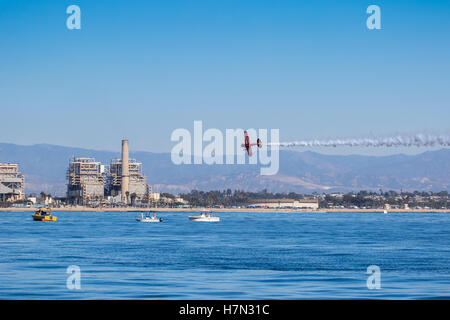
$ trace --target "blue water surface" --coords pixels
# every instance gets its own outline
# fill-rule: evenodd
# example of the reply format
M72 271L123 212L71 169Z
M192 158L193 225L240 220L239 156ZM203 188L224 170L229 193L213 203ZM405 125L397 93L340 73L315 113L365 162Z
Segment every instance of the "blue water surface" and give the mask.
M190 222L186 212L161 212L164 223L140 223L135 221L136 213L126 212L57 212L58 222L33 222L30 212L0 212L0 299L450 299L450 214L442 213L281 213L244 213L232 212L216 213L222 218L220 223ZM79 266L81 271L81 290L69 290L66 284L69 275L66 271L70 265ZM367 288L367 268L371 265L378 265L381 271L381 289Z

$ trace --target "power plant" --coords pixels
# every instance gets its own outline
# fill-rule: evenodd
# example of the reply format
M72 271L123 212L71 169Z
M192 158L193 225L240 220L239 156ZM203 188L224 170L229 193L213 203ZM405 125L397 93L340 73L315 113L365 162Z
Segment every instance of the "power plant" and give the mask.
M13 202L18 200L22 200L25 198L24 187L24 175L19 172L19 168L17 163L8 163L4 164L0 164L0 202Z
M122 140L122 151L121 158L111 159L109 168L91 158L73 158L69 163L69 167L67 175L68 180L67 195L67 202L73 204L85 205L94 202L105 202L108 200L115 203L129 204L133 204L137 201L142 201L147 193L146 177L142 174L142 164L134 159L129 159L129 144L128 140Z
M68 184L67 195L67 199L69 203L84 205L91 201L98 201L104 199L105 177L105 167L100 162L96 162L94 158L74 158L69 161L69 167L67 173Z
M122 155L120 159L111 159L109 170L109 177L107 189L109 190L108 194L114 197L120 195L121 203L128 204L137 200L142 200L146 194L146 178L142 172L142 164L134 159L129 159L129 145L128 140L122 140Z

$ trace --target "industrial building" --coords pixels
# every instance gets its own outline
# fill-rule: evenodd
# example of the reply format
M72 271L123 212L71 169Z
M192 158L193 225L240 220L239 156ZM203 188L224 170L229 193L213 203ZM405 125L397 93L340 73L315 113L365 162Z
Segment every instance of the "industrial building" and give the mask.
M24 188L24 175L19 172L19 168L18 164L14 163L9 163L5 164L0 164L0 202L12 202L25 199Z
M108 195L115 197L120 195L121 201L122 203L127 204L133 203L137 200L142 201L147 193L147 188L146 179L142 172L142 163L134 159L129 159L129 144L128 140L122 140L122 154L121 158L113 159L111 161L108 176L109 174L107 190L108 188Z
M320 207L317 199L302 199L298 200L290 199L255 199L250 201L249 207L262 208L286 208L305 209L309 209L316 210Z
M96 161L92 158L75 158L70 161L67 177L68 181L67 199L68 203L85 205L90 203L103 201L105 196L112 197L116 203L119 202L123 204L133 204L137 201L141 201L148 197L146 179L142 172L142 163L134 159L129 159L129 144L128 140L122 140L122 154L121 158L111 159L109 168Z
M124 175L122 172L122 159L112 159L110 165L109 173L110 177L109 182L110 187L109 195L114 196L121 195L121 203L131 203L131 197L142 200L146 194L146 179L142 172L142 164L133 159L129 159L128 165L129 169L128 174Z
M72 158L69 163L69 167L67 173L68 184L67 193L67 199L68 203L75 204L84 205L92 201L98 201L103 200L104 196L105 180L105 167L99 162L92 158Z

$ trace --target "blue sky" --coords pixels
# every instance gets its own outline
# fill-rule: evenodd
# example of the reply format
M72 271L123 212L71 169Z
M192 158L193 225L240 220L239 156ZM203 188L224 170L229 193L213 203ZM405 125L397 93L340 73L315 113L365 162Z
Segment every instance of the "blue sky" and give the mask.
M205 128L279 128L282 141L316 138L352 137L428 131L450 132L450 1L212 1L28 1L0 0L0 77L1 141L22 144L47 143L119 151L121 138L130 138L131 149L160 152L171 150L170 133L177 128L193 129L193 120L203 120ZM80 5L82 30L66 29L66 7L72 4ZM368 30L366 8L371 4L380 5L382 30ZM347 148L332 152L347 153ZM375 151L356 150L361 154Z

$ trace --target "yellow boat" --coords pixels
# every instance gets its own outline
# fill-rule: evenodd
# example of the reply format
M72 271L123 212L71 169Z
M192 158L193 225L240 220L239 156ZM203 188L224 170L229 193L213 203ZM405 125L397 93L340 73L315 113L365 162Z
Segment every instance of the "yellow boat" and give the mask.
M56 216L52 216L50 208L42 208L37 211L36 211L34 215L32 215L34 221L57 221L57 217Z

